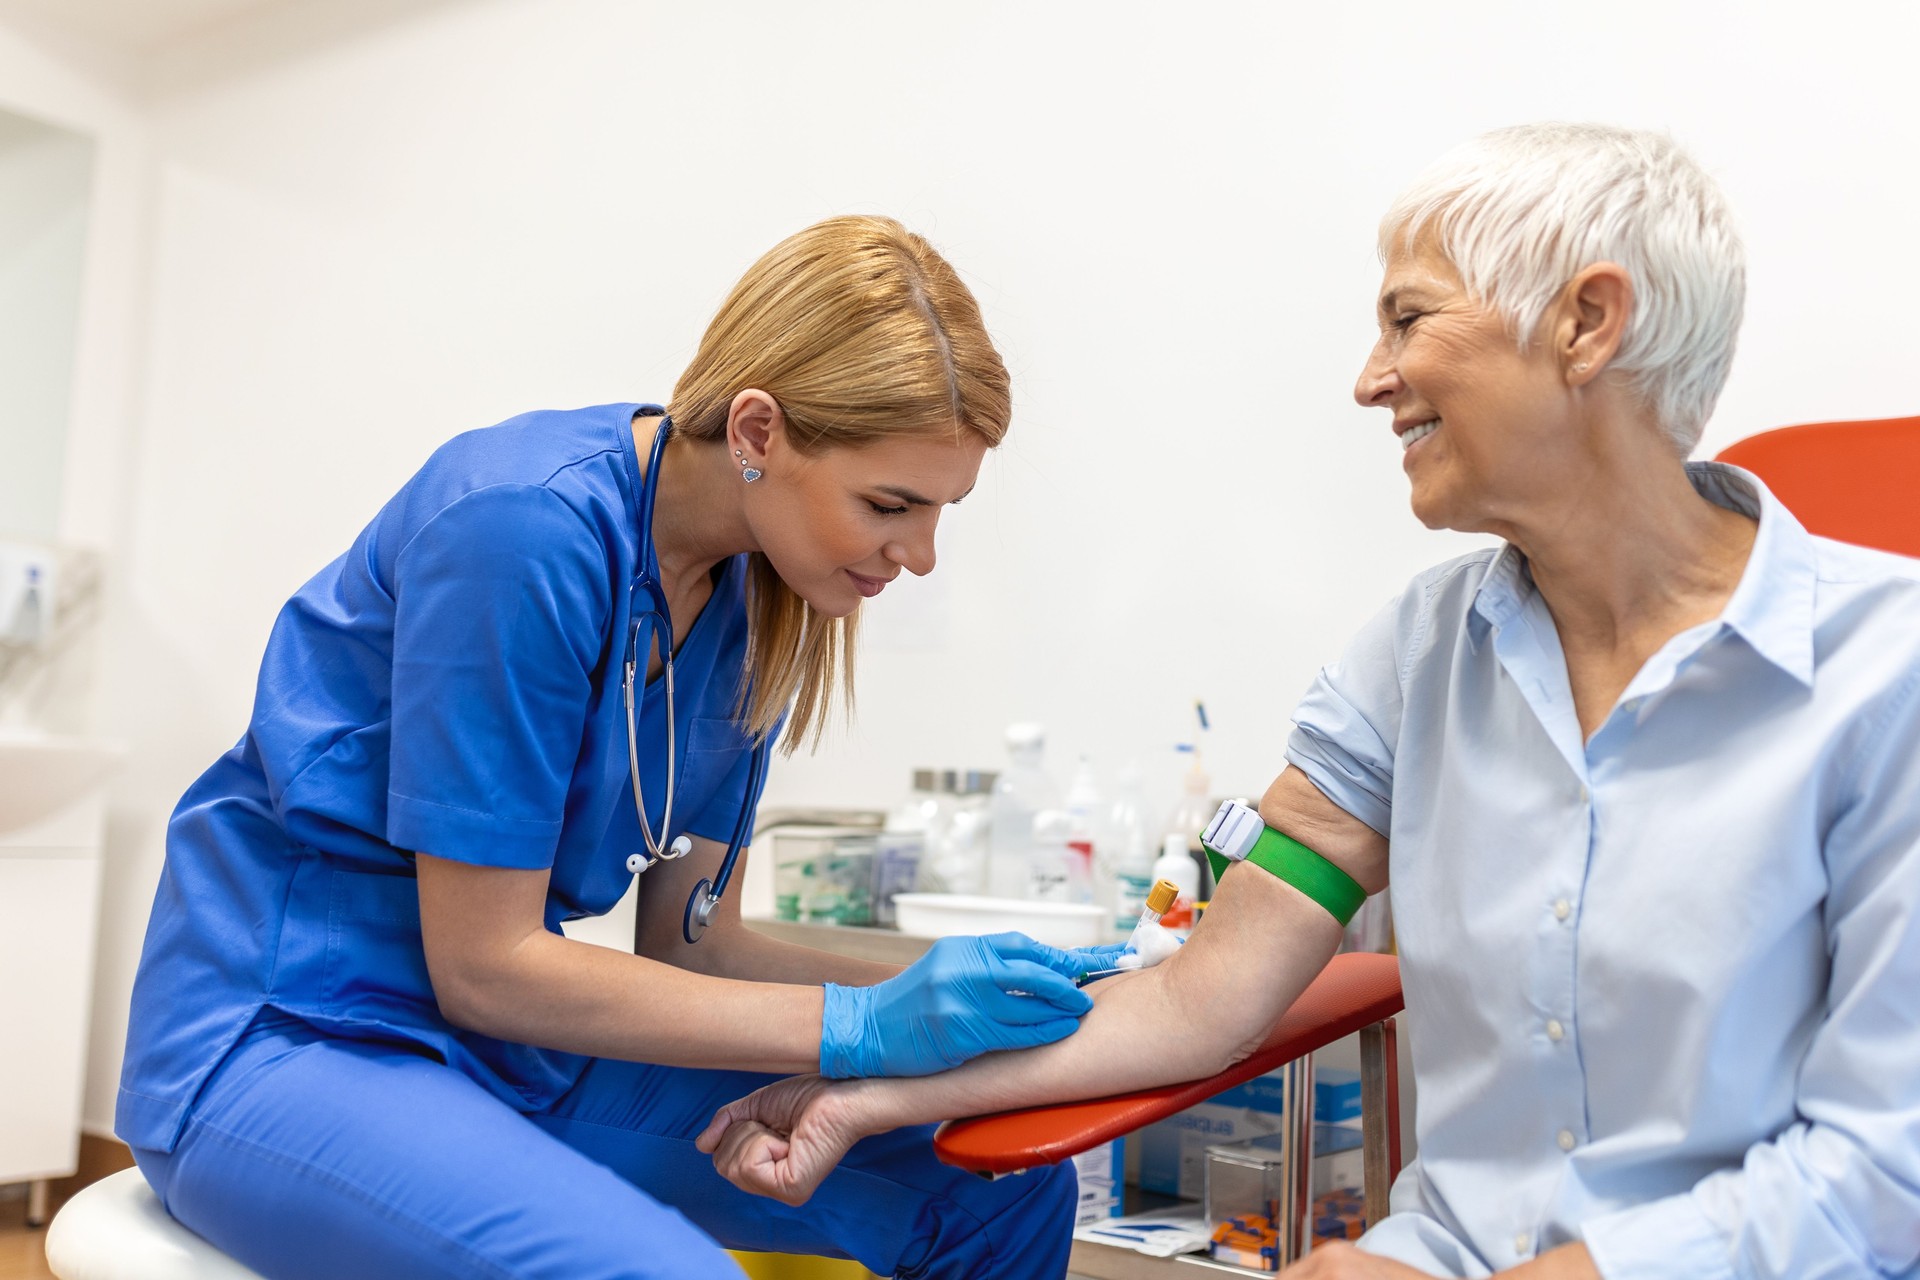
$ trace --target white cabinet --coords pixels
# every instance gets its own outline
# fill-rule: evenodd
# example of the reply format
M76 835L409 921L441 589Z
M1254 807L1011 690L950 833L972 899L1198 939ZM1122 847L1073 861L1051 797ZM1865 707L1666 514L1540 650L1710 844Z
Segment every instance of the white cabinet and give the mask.
M68 739L23 738L0 740L0 1184L65 1176L76 1167L98 914L106 780L119 754L117 747Z

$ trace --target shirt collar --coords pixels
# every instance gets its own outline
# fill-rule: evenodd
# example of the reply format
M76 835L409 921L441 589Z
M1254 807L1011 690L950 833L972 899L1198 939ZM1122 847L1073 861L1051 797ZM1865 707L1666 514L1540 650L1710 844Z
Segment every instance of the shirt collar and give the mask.
M1477 646L1492 629L1505 626L1521 611L1534 589L1524 555L1512 543L1505 543L1487 566L1476 590L1469 618L1470 636Z
M1719 621L1739 636L1756 652L1804 685L1811 686L1813 674L1813 621L1817 559L1812 537L1755 475L1725 463L1706 461L1686 463L1687 475L1700 495L1719 506L1758 519L1758 530L1747 565ZM1523 554L1509 542L1489 563L1476 590L1468 627L1476 645L1492 630L1505 625L1520 612L1535 591Z
M1817 555L1812 536L1754 474L1722 462L1688 463L1688 475L1702 496L1722 507L1758 518L1758 530L1748 564L1720 619L1755 651L1807 687L1813 683L1813 633Z

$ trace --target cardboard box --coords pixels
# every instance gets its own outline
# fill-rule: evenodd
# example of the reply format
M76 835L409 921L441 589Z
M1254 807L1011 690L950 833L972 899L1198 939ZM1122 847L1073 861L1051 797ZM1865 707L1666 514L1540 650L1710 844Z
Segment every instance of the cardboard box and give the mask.
M1145 1190L1196 1200L1203 1195L1206 1147L1263 1137L1280 1132L1283 1091L1281 1072L1274 1072L1223 1092L1180 1113L1140 1129L1129 1141L1132 1180ZM1360 1084L1357 1070L1324 1069L1315 1071L1315 1121L1358 1128L1360 1121Z
M1078 1197L1075 1224L1079 1226L1122 1215L1125 1174L1125 1139L1116 1139L1072 1158L1078 1182Z
M1354 1069L1315 1067L1315 1121L1321 1123L1349 1124L1358 1128L1361 1119L1362 1099L1360 1072Z

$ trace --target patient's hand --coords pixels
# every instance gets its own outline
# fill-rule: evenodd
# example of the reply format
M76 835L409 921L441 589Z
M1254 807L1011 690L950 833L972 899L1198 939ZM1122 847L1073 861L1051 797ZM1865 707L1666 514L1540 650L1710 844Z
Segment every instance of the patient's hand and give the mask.
M798 1076L776 1082L720 1109L695 1141L699 1150L713 1155L716 1170L741 1189L794 1205L802 1205L857 1140L879 1130L864 1125L859 1103L862 1081L832 1081L816 1076Z

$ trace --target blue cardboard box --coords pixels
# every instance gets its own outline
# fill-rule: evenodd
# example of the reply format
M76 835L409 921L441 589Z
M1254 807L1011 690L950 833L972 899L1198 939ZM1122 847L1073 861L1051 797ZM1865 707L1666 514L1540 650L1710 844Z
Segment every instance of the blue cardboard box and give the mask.
M1141 1129L1127 1142L1130 1158L1138 1152L1132 1179L1145 1190L1197 1200L1203 1193L1206 1147L1250 1140L1281 1132L1283 1089L1280 1071L1240 1084L1182 1112ZM1317 1069L1314 1090L1314 1118L1317 1122L1359 1126L1360 1084L1357 1070Z

